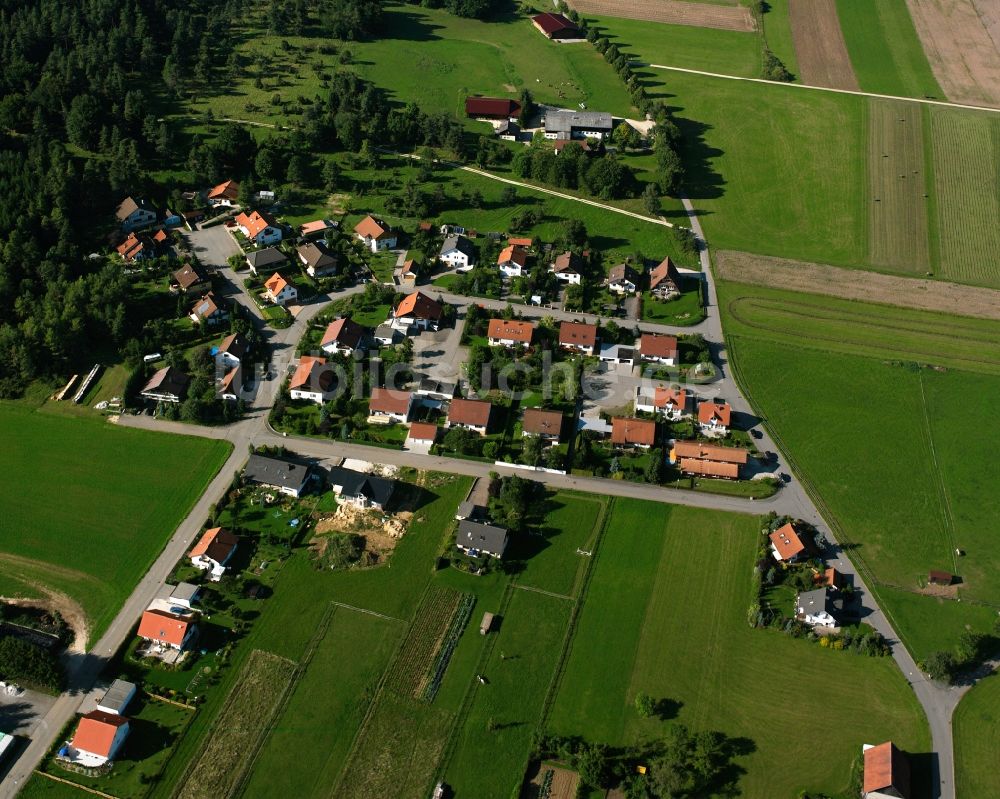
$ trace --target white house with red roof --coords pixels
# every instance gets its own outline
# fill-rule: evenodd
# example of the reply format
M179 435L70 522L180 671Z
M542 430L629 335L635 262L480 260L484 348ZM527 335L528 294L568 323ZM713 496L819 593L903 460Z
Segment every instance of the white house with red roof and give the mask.
M369 421L376 423L389 423L393 422L404 423L408 421L412 412L415 398L413 392L376 387L372 389L369 401Z
M698 407L698 421L701 432L708 436L725 436L728 432L731 422L731 406L726 402L702 401Z
M636 412L659 414L672 421L681 420L687 411L689 396L686 389L663 386L640 386L636 387L634 406Z
M321 341L320 347L325 353L340 355L351 355L357 350L363 350L368 330L347 317L334 320L328 325Z
M300 358L299 363L289 383L290 397L295 400L305 400L320 404L325 402L331 398L336 386L336 374L327 363L325 358L305 355Z
M239 540L237 536L221 527L216 527L206 531L198 541L189 554L191 562L194 567L207 572L212 581L219 581L225 573L227 565L236 551Z
M636 346L642 360L672 366L678 365L678 339L674 336L649 333L643 333L637 341Z
M57 758L87 768L98 768L113 760L120 751L130 733L130 723L127 717L100 710L94 710L81 717L72 739L59 751Z
M276 272L264 284L266 298L275 305L285 306L298 300L297 288Z
M235 218L235 222L240 231L251 241L258 246L264 246L281 241L283 236L282 229L272 217L265 212L254 211L250 214L240 213Z
M510 244L502 250L498 257L497 263L501 272L506 278L521 277L525 272L527 263L528 255L527 251L521 247L516 245Z
M368 214L354 228L355 235L369 249L374 253L395 248L397 243L397 237L384 222Z
M187 648L196 634L195 614L171 612L168 607L160 607L155 599L153 604L143 613L137 633L139 637L150 642L160 650L173 650L180 651Z
M240 184L232 179L219 184L208 190L206 197L208 203L211 207L236 205L240 188Z

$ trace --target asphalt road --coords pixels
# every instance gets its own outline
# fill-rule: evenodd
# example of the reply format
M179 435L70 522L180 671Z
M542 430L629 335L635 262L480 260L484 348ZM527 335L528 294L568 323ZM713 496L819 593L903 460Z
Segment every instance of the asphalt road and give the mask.
M179 527L107 630L89 652L69 665L70 690L58 698L37 724L30 742L0 783L0 799L12 798L50 747L57 733L74 717L109 656L126 641L141 614L201 528L211 505L221 497L234 475L247 460L249 444L285 445L305 456L323 459L346 457L482 477L490 471L504 468L472 461L280 435L269 429L266 418L279 390L281 379L263 380L245 418L225 428L197 427L140 416L121 416L120 425L229 440L234 445L233 454ZM515 470L556 488L572 488L602 494L755 514L772 510L814 523L832 545L828 555L838 570L851 578L860 594L866 622L886 636L894 658L924 708L931 730L938 788L934 797L955 799L951 727L951 713L968 686L947 689L928 681L920 672L850 560L834 541L834 536L802 485L787 468L790 479L774 497L757 501L635 483ZM758 448L779 451L729 374L716 292L707 250L702 249L701 262L705 282L708 318L696 328L671 328L643 323L641 329L665 332L701 332L711 344L719 374L713 384L699 388L700 393L727 398L736 413L755 432ZM280 332L264 327L259 317L254 317L282 377L308 322L331 297L321 297L299 309L294 325ZM221 239L205 245L202 257L220 266L228 255ZM244 295L236 276L223 269L227 295ZM704 241L699 221L688 201L684 201L693 230ZM580 318L577 314L538 309L538 314L562 318ZM446 294L444 299L465 305L471 300ZM472 300L488 307L503 307L504 303ZM346 293L363 290L361 285ZM533 309L521 308L529 316Z

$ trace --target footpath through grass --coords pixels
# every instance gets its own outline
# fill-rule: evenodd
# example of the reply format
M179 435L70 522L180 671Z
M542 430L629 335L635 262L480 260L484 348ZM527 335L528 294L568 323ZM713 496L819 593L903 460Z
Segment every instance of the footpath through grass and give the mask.
M121 428L96 419L74 418L40 412L12 403L0 403L0 432L5 442L4 479L0 484L0 585L16 591L19 583L31 595L46 587L63 592L81 605L89 623L91 640L97 639L231 452L228 442Z
M587 594L549 724L550 731L624 746L654 739L663 730L663 717L699 730L718 730L738 743L738 790L743 797L795 796L805 790L837 794L848 789L851 764L863 743L890 737L909 752L928 752L930 740L920 708L893 661L831 651L775 631L750 629L744 621L751 588L749 575L760 527L754 517L617 499ZM638 692L647 693L661 704L662 718L641 719L633 705ZM802 730L814 729L818 719L837 735L824 736L824 758L810 758L815 743ZM766 687L786 678L805 688L784 697Z

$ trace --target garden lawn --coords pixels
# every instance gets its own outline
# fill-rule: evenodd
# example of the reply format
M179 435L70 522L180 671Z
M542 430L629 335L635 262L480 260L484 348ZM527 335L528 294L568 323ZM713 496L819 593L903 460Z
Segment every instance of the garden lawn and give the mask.
M953 717L956 787L957 799L977 799L983 797L1000 795L1000 772L996 767L996 754L1000 747L1000 678L995 675L982 680L962 699Z
M760 36L756 33L706 28L609 17L592 17L588 15L587 20L631 59L647 64L659 64L746 77L760 77L762 46Z
M945 99L931 69L907 8L907 0L871 0L865 4L851 0L837 0L837 13L853 69L862 91L896 96Z
M335 608L330 622L293 694L255 762L245 792L247 796L329 797L330 787L342 769L352 741L394 647L405 629L403 623L344 608ZM288 753L295 751L295 768L289 768Z
M578 550L591 551L607 504L603 498L569 492L558 492L546 504L547 512L543 523L531 532L513 537L507 556L514 561L526 557L525 567L518 580L520 584L564 595L575 595L587 563L587 556L578 554Z
M222 441L120 428L102 421L37 412L13 403L0 403L0 431L5 441L5 478L0 485L0 504L4 509L0 532L0 584L24 583L27 593L38 593L33 584L64 592L81 605L89 624L90 640L96 640L229 455L232 445Z
M173 744L183 732L195 711L150 698L143 697L134 700L129 709L130 729L128 739L107 776L93 777L66 771L51 760L45 762L43 769L56 777L67 779L80 785L124 799L135 799L146 796L173 750ZM51 780L36 779L41 782L52 784ZM79 798L87 795L78 790Z
M750 629L744 620L751 593L750 573L760 528L754 517L618 499L615 505L582 609L566 670L548 726L550 732L620 745L652 741L664 731L662 719L641 719L634 708L635 693L644 692L663 703L664 715L697 730L718 730L742 743L745 753L737 757L739 794L750 799L797 795L803 789L834 794L848 790L851 765L863 743L890 737L908 751L927 752L930 740L920 708L892 660L825 650L806 640L789 638L776 631ZM824 737L824 758L808 757L813 742L801 732L814 726L817 717L839 733ZM809 688L785 698L766 687L783 676Z
M536 728L541 718L543 702L559 661L572 606L570 601L515 587L501 615L502 620L483 672L488 684L473 686L474 697L456 735L455 747L445 764L444 780L459 796L474 796L480 799L507 799L523 777Z
M685 138L682 152L687 173L686 190L695 207L702 212L706 235L713 246L855 266L864 264L868 223L865 187L865 99L832 93L799 91L781 86L730 81L717 78L660 71L656 78L665 85Z

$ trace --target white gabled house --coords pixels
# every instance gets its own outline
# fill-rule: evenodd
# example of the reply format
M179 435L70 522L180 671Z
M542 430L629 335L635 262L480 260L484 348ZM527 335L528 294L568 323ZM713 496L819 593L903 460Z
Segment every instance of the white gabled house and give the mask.
M368 215L353 228L357 238L364 243L367 248L374 253L395 248L397 244L397 237L384 222L372 216Z
M463 236L458 235L446 238L442 245L439 255L439 260L444 264L460 272L468 271L475 266L475 251L471 241Z
M206 531L189 554L190 560L194 567L206 572L212 581L219 581L226 572L227 565L236 551L238 544L238 537L221 527L216 527Z
M258 246L264 246L281 241L283 236L282 229L272 217L265 212L254 211L250 214L240 213L235 218L235 223L240 230L247 238Z
M274 273L265 283L265 293L269 301L280 306L284 306L297 300L298 296L296 287L283 278L279 273Z

